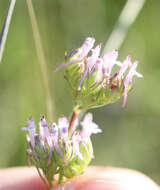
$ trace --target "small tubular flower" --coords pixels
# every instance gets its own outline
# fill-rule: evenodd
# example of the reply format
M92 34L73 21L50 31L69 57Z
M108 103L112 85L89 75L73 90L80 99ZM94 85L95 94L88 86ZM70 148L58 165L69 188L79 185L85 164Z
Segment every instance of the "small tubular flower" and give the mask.
M99 56L101 47L101 43L100 45L96 46L96 48L91 50L92 54L92 55L85 60L86 65L86 69L85 72L84 72L79 85L78 89L80 90L81 88L81 86L88 72L92 72L91 71L95 65Z
M83 118L85 119L81 122L82 128L82 135L84 139L89 140L92 133L93 134L100 133L102 132L101 129L100 130L97 124L96 125L93 121L92 122L93 118L91 113L89 113Z
M95 42L95 39L90 37L88 37L88 39L87 37L82 45L79 49L80 51L81 49L80 59L82 59L86 56L87 56L89 52L92 48Z
M102 57L100 57L101 44L96 46L95 48L92 48L95 42L94 38L88 37L80 48L72 51L67 57L64 62L65 66L67 66L65 72L65 77L71 89L74 99L74 103L75 107L79 107L79 109L86 109L98 107L113 103L118 100L122 96L124 96L123 108L126 105L127 95L130 90L132 86L132 81L131 79L134 75L140 78L144 77L141 74L135 71L132 71L135 63L132 64L130 56L127 56L125 60L121 63L118 59L118 51L116 50L107 53ZM114 67L117 67L118 71L114 74L113 70ZM72 52L79 52L77 54Z
M32 147L36 146L35 145L35 141L36 131L36 127L34 122L33 119L31 119L27 121L27 123L26 127L23 127L22 130L28 130L29 133L28 138L29 141Z
M58 125L60 132L61 137L65 140L69 139L68 138L68 129L69 125L68 121L66 117L61 117L63 118L59 118L58 123Z
M127 56L122 65L118 73L117 77L119 80L123 78L124 78L124 74L128 68L132 66L131 61L131 57L129 56Z
M113 67L116 63L116 62L118 55L118 51L114 50L112 52L106 53L103 57L103 61L104 59L103 64L103 71L105 76L109 77L111 73Z
M65 58L65 62L63 62L54 70L55 72L59 70L61 68L68 65L75 63L80 62L87 56L89 52L92 48L94 44L95 40L94 38L88 37L88 39L87 37L81 47L71 51Z
M78 156L82 161L83 159L83 157L81 153L80 154L79 143L82 142L82 138L79 132L75 131L73 134L72 139L73 148L74 152L74 156Z
M128 89L128 86L132 81L133 76L136 75L140 78L144 77L140 74L136 72L136 68L138 65L138 61L137 61L132 64L134 65L132 65L130 70L125 79L124 84L124 97L123 108L126 104L127 98Z
M44 116L43 115L40 119L39 126L40 130L40 134L41 138L43 141L44 144L47 140L48 145L51 147L52 147L52 142L50 136L48 127L48 123L46 121Z

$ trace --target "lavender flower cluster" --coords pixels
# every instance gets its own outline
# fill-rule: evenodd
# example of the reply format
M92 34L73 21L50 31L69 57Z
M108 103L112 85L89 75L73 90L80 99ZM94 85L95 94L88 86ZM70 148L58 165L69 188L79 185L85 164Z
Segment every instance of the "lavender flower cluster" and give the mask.
M89 113L85 115L84 120L80 123L83 130L78 130L76 129L79 125L78 119L76 119L72 128L71 138L68 133L69 127L69 123L66 117L59 118L58 123L59 124L53 123L50 127L43 116L41 118L39 124L39 133L36 132L36 126L33 119L31 119L27 122L27 126L21 129L28 131L27 139L29 144L28 151L27 149L28 156L28 160L35 165L43 170L44 169L43 173L47 176L48 175L45 170L48 166L54 170L53 172L49 171L54 175L60 170L62 175L68 178L73 177L74 175L78 175L83 171L84 167L86 167L93 157L93 153L92 144L90 138L92 134L100 133L102 129L99 129L98 125L92 121L92 115L93 114ZM80 166L78 170L72 166L77 162L77 159ZM45 165L45 168L41 167ZM43 165L41 162L44 161ZM52 163L54 166L53 168Z
M94 86L100 86L105 89L109 86L113 89L118 89L123 83L123 93L124 97L123 108L126 104L127 98L127 94L130 89L128 84L131 84L133 76L136 76L140 78L144 77L139 73L135 71L138 64L138 61L136 61L132 64L130 55L129 57L128 55L123 62L121 62L117 60L118 56L118 51L114 50L108 53L104 54L104 56L100 57L101 44L97 45L94 49L93 47L95 42L95 38L88 37L84 42L80 48L70 51L72 52L65 56L65 62L64 62L58 66L55 70L56 71L62 67L67 66L74 64L77 64L80 68L80 79L77 90L79 91L84 87L85 89L85 83L83 86L83 84L85 80L86 79L88 84L87 75L90 76L96 75L96 79L94 82L90 87L90 92ZM113 68L116 64L120 68L118 72L114 74L112 72ZM75 70L74 75L76 72ZM73 74L72 77L74 76Z

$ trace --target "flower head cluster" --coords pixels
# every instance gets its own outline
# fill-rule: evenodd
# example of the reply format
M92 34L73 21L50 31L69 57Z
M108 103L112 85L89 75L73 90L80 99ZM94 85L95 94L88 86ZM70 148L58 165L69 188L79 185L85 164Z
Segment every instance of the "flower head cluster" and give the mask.
M36 131L36 126L33 119L31 119L27 122L27 126L21 129L28 131L27 139L29 144L28 150L27 151L28 155L28 159L31 163L31 164L35 165L37 169L41 169L43 171L43 175L46 177L49 182L51 182L55 174L59 173L63 176L70 178L83 172L84 169L89 163L93 157L93 153L92 144L90 138L92 134L100 133L101 131L97 125L92 120L92 116L89 112L84 118L84 120L80 123L82 130L75 129L79 126L78 119L74 124L72 128L72 132L70 137L69 134L69 123L66 117L59 118L58 123L59 124L53 123L50 127L43 116L41 118L39 124L39 132Z
M83 109L101 106L107 104L114 102L122 96L124 96L123 106L125 106L127 99L127 95L131 88L133 76L142 77L140 73L136 72L136 68L139 63L136 61L132 63L131 61L131 57L127 56L123 62L117 61L118 55L118 51L114 50L108 53L104 54L104 56L100 58L101 43L94 48L93 47L95 42L95 38L88 37L84 42L80 48L73 50L69 54L65 56L65 61L54 70L56 71L62 67L68 66L66 68L65 77L69 84L72 90L73 95L75 100L75 105ZM117 65L118 71L113 74L113 71Z

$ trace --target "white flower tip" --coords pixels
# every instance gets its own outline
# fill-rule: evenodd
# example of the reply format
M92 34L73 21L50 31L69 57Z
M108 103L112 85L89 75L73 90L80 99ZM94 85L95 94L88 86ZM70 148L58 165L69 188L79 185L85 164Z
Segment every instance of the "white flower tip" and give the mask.
M116 60L118 56L118 50L113 50L111 53L112 57L113 56Z
M87 37L85 40L84 44L83 45L89 46L93 46L95 42L95 39L92 37Z
M93 113L87 113L85 117L85 119L91 122L92 122L93 117L92 114Z
M29 130L25 127L22 127L21 130L25 131Z
M63 125L68 123L68 121L66 117L61 117L60 119L59 117L58 123L59 125Z
M95 133L102 133L102 130L99 128L97 128L97 132Z
M135 64L137 66L139 63L137 60L132 64Z
M131 56L127 56L126 59L127 61L131 61Z
M137 72L134 74L139 78L143 78L143 75Z
M95 38L91 37L88 37L84 40L87 42L95 42Z
M114 50L110 52L105 54L104 55L103 57L104 61L107 60L112 60L113 61L114 60L115 62L118 56L118 51L116 50Z

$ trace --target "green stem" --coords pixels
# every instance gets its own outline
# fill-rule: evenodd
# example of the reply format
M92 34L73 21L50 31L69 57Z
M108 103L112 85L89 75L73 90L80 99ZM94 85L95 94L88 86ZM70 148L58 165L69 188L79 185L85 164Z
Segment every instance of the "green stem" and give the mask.
M48 185L47 181L46 180L41 173L38 167L36 167L37 170L40 177L46 186L48 190L51 190L49 189L53 186Z
M63 181L64 176L63 176L62 172L60 172L58 182L58 184L61 184Z
M73 130L73 127L75 122L77 118L79 113L80 113L80 111L79 107L75 107L73 110L73 111L69 125L68 133L69 137L70 138L71 138Z
M45 174L44 172L45 177L47 180L49 185L49 189L51 189L53 186L52 182L53 180L53 173L52 175L48 169L47 168ZM51 167L51 166L50 165L50 167ZM48 174L48 175L47 176L47 174ZM50 174L51 174L51 175L50 176Z
M53 186L52 181L47 182L49 183L49 188L50 190Z

